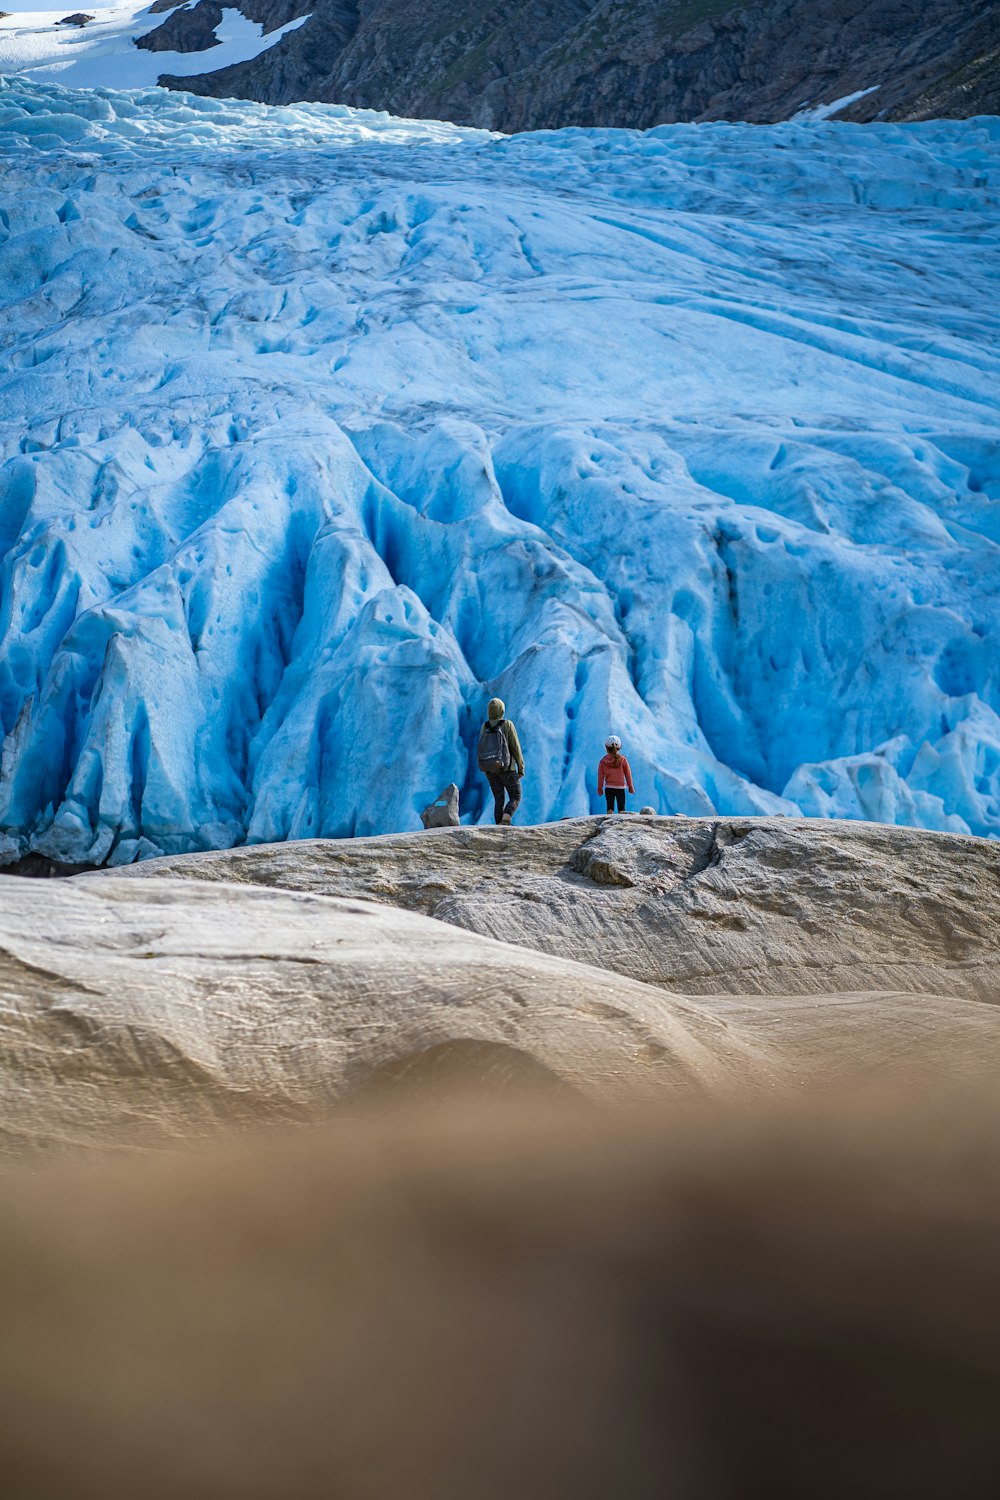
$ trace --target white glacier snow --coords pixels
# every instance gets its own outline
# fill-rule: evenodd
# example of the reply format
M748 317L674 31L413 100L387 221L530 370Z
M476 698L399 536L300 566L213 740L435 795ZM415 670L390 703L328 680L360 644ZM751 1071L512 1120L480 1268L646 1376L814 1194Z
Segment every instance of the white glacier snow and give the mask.
M534 821L596 809L596 765L609 729L622 735L642 802L664 811L833 815L1000 834L1000 120L894 125L669 126L646 132L569 130L508 138L318 104L278 109L171 94L67 90L14 78L0 84L2 365L0 369L0 829L8 861L31 850L81 864L258 840L419 828L419 810L455 779L466 818L490 817L471 751L486 700L502 695L525 743L524 819Z
M167 17L134 0L91 7L82 13L92 17L85 26L61 25L73 9L25 8L20 0L18 11L0 14L0 75L19 75L34 82L54 82L69 88L107 87L117 89L137 89L155 85L162 74L191 76L252 59L278 42L288 32L304 24L308 17L302 16L264 36L262 26L247 19L235 6L222 6L222 19L214 31L217 45L196 52L152 51L136 47L135 41L161 25Z
M792 118L798 122L814 122L831 119L851 105L877 91L880 85L876 84L850 93L827 103L815 105L804 105Z

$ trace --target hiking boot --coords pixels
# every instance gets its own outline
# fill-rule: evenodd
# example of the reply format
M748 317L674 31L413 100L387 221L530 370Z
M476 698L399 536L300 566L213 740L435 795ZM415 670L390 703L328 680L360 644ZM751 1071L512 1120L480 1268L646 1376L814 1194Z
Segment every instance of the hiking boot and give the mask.
M505 812L502 816L501 821L502 825L510 826L512 821L511 813Z

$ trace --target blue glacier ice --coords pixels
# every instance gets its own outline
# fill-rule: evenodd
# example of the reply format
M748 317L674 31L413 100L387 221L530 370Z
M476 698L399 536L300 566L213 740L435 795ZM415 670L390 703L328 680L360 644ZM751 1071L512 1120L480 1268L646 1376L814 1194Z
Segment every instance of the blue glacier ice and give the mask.
M534 821L596 809L596 765L609 730L622 735L641 802L676 813L806 813L1000 835L1000 120L894 125L670 126L646 132L565 130L511 138L329 106L266 107L161 93L65 89L0 81L0 556L0 859L36 852L81 864L255 841L419 828L419 810L454 779L468 820L490 816L471 752L486 700L502 695L525 743L524 819Z

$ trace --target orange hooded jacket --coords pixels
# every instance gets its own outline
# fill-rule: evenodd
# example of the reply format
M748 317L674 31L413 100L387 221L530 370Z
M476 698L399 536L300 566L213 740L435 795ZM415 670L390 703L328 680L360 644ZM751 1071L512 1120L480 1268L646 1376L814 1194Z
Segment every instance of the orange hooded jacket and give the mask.
M606 784L610 788L621 788L627 786L628 791L634 795L634 787L631 772L627 758L621 754L616 761L610 754L605 754L599 763L598 772L598 795L602 793Z

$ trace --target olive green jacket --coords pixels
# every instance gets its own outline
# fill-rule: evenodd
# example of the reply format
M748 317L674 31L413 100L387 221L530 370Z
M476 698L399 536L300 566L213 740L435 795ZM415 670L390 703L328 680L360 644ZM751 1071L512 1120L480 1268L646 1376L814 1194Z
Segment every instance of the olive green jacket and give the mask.
M515 725L505 718L500 721L500 726L505 735L509 750L512 764L516 766L519 775L523 777L525 766L521 746Z

